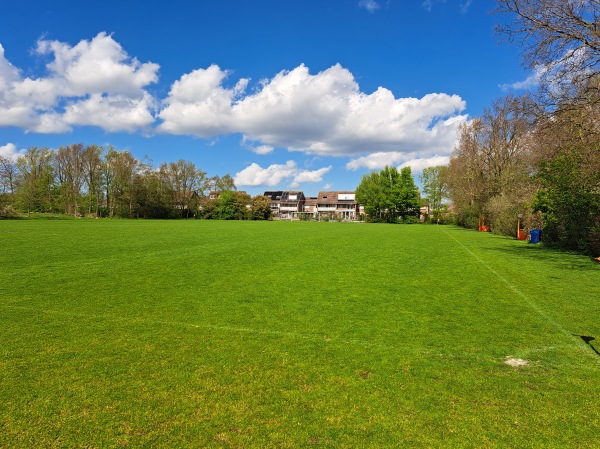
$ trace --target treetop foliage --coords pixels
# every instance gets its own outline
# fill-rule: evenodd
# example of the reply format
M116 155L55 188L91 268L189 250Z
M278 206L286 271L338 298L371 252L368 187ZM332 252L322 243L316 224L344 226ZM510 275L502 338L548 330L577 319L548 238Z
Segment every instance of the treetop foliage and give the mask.
M356 200L365 207L365 211L370 221L381 221L390 223L405 220L409 217L418 217L420 205L418 190L414 182L410 167L402 168L400 172L394 167L387 166L379 172L375 171L363 176L356 192Z

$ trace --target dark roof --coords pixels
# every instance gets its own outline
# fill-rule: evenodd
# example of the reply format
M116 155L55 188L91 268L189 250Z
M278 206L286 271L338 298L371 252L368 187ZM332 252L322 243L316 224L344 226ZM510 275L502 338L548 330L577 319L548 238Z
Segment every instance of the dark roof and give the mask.
M265 191L263 195L270 198L273 201L279 200L286 201L303 201L305 197L302 191ZM290 199L290 196L296 195L297 199Z
M263 195L270 198L272 200L278 200L282 197L284 192L282 191L265 191Z
M284 191L282 195L282 200L289 201L304 201L305 197L302 191ZM297 199L290 199L290 196L292 196L295 195Z

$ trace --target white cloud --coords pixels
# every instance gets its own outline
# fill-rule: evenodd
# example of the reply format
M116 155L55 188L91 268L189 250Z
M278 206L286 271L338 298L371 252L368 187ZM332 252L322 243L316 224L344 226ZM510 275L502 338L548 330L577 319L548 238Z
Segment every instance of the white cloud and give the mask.
M280 184L282 181L295 175L297 171L296 164L294 161L289 161L285 164L273 164L266 168L263 168L254 162L249 166L236 174L234 177L235 184L239 186L274 186Z
M257 154L264 155L272 153L274 151L274 147L267 145L259 145L261 146L253 147L252 150Z
M346 164L346 168L353 171L362 168L366 168L372 170L383 169L386 165L391 166L396 165L400 168L408 166L415 172L421 171L427 167L441 165L447 165L449 162L449 151L447 156L441 155L433 155L429 157L420 157L419 153L414 152L412 153L391 152L389 153L377 153L354 159Z
M428 158L419 158L410 160L403 163L398 168L410 167L413 173L422 172L425 168L438 166L441 165L448 165L450 160L450 156L436 156Z
M146 127L150 125L154 122L154 118L149 111L153 103L152 97L148 94L141 98L131 98L119 95L105 96L98 94L92 94L89 98L67 105L63 118L68 125L82 125L97 126L109 132L126 131Z
M368 12L373 13L378 9L380 8L380 6L378 2L374 0L360 0L358 6L359 4L359 7L365 8Z
M245 134L242 138L241 144L244 148L248 149L253 152L260 155L266 155L271 153L274 151L274 147L267 145L260 145L250 141Z
M328 166L317 170L311 171L302 171L296 175L290 187L299 187L301 183L311 183L322 182L323 176L331 170L332 166Z
M459 124L467 118L459 113L465 109L465 103L459 96L440 93L429 94L421 98L395 98L392 92L382 87L371 94L362 93L352 74L338 64L313 76L303 64L290 71L282 71L271 79L263 80L257 92L243 96L248 80L242 79L232 89L222 86L229 73L215 66L186 75L174 84L159 117L164 121L159 126L159 131L205 137L228 133L243 133L246 140L258 142L269 147L281 147L310 154L327 155L351 155L378 152L426 150L436 152L450 151L454 145ZM190 84L199 87L186 95L179 95L180 86Z
M160 66L153 63L147 63L141 64L136 58L129 58L127 54L117 42L111 36L101 32L90 41L83 40L73 47L58 41L39 40L36 51L39 55L53 55L53 61L49 63L47 67L56 85L62 89L61 94L67 96L82 96L93 93L101 93L123 95L134 97L142 96L144 87L158 80L157 72Z
M44 133L56 133L69 131L72 125L89 125L98 126L108 131L133 131L155 122L151 112L155 102L145 90L146 86L157 81L159 65L151 63L141 64L136 58L131 58L113 38L105 33L100 33L90 41L83 40L73 47L58 41L39 40L35 52L39 56L52 55L52 60L46 65L47 75L39 78L24 78L6 59L0 46L0 126L16 126L28 131Z
M0 146L0 156L3 157L16 161L17 158L25 154L26 150L17 150L16 146L12 143L7 143L6 145Z
M145 89L157 80L159 65L152 63L141 63L131 56L109 35L102 33L90 40L83 40L74 46L56 41L39 40L35 54L45 57L51 56L46 75L38 78L24 77L4 56L4 49L0 46L0 126L15 126L27 131L46 133L68 132L75 126L95 126L110 132L151 130L158 116L159 122L155 130L167 134L192 135L209 139L224 135L239 133L243 135L242 144L257 154L268 154L279 148L324 156L362 156L381 153L418 153L418 157L449 153L455 143L458 126L467 119L462 113L466 104L459 96L433 92L420 98L396 98L390 90L382 87L371 93L362 92L352 73L338 64L312 75L306 66L301 65L289 71L282 71L248 89L249 81L246 77L230 83L231 72L214 65L185 74L172 84L169 94L160 104Z
M353 159L346 164L346 169L354 171L364 167L373 170L380 169L386 166L394 165L405 160L407 156L405 153L397 152L380 152Z
M164 102L166 106L158 115L164 121L158 126L159 131L174 134L192 134L201 137L210 137L220 134L226 134L235 130L232 114L232 101L243 92L249 80L241 79L232 90L225 88L221 85L230 72L222 71L217 65L212 65L207 69L199 69L184 75L173 84L168 97Z
M263 169L259 164L254 163L237 173L234 177L235 184L239 186L250 186L254 187L261 186L275 186L280 184L289 179L293 179L289 187L296 188L302 183L309 183L320 182L325 174L331 170L331 166L312 171L298 169L296 163L290 160L285 164L274 164Z
M524 80L513 83L503 84L499 86L503 91L514 90L528 90L536 88L539 84L542 78L547 71L546 67L539 67Z

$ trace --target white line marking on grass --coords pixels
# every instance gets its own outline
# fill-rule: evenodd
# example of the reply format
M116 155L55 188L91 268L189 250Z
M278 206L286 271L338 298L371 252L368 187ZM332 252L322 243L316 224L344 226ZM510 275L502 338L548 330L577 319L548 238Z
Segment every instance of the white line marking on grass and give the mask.
M48 309L42 309L17 305L0 305L1 309L21 310L38 314L43 313L51 315L58 315L70 317L117 322L144 323L151 325L164 325L185 327L199 329L209 329L221 331L266 335L270 335L301 339L310 341L343 344L348 344L367 347L377 347L389 350L399 348L396 346L384 345L361 340L351 339L339 339L319 334L304 334L291 332L272 330L255 329L246 327L190 323L178 321L154 320L141 317L130 317L107 315L100 315L80 313Z
M42 313L50 315L59 315L71 317L117 322L144 323L150 325L164 325L184 327L188 328L263 335L271 335L283 337L294 338L315 342L322 342L327 344L348 345L360 346L364 348L379 348L391 352L396 352L405 357L411 354L419 358L450 359L455 356L465 358L465 353L443 353L424 351L420 348L403 347L398 345L388 345L368 342L363 340L351 339L340 339L319 334L303 334L283 331L255 329L244 327L189 323L176 321L153 320L140 317L130 317L106 315L99 315L29 307L14 305L0 305L0 309L13 310L22 310L38 315ZM487 360L495 363L497 359L490 359L486 357L481 357L480 353L469 354L469 359ZM597 367L592 367L588 365L581 365L578 369L598 371ZM519 354L527 354L527 352L519 352ZM407 348L407 352L401 351Z
M574 338L571 332L567 331L562 325L550 316L532 300L503 276L496 271L491 267L482 259L452 235L444 228L445 233L467 252L471 255L489 271L495 275L500 280L511 290L525 301L530 307L533 310L561 333L574 343L574 346L581 348L585 348L586 352L591 356L593 355L591 351L583 341ZM596 355L593 359L598 362Z

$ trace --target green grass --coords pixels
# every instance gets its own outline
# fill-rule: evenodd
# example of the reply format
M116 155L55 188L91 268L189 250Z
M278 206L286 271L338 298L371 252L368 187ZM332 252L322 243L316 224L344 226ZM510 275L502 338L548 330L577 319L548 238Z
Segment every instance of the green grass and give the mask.
M0 447L336 447L600 447L600 356L577 335L600 337L600 265L585 257L557 252L513 240L452 227L317 223L101 220L21 220L0 222ZM505 364L507 356L529 360L528 366L515 367Z

